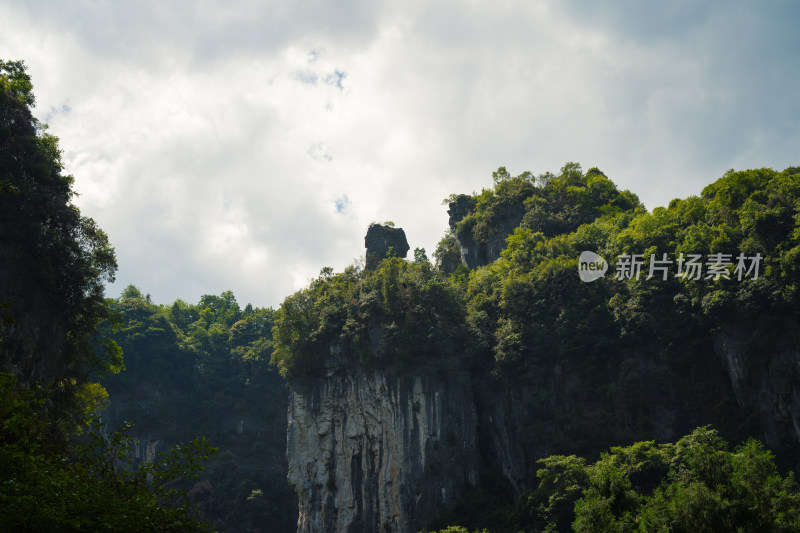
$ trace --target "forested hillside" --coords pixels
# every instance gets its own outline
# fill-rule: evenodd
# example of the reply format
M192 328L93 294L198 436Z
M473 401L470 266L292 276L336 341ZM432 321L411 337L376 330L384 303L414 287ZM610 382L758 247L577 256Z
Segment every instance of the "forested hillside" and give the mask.
M129 433L136 438L141 458L175 444L203 434L220 451L189 489L192 503L196 504L202 515L221 531L293 531L296 523L297 504L294 494L286 481L286 391L284 381L269 364L273 311L248 305L242 310L230 290L218 296L204 295L197 304L191 305L179 300L170 305L156 305L136 287L128 286L118 299L109 301L110 312L120 321L109 334L123 349L126 370L102 380L110 395L110 404L102 416L114 428L129 420L136 423Z

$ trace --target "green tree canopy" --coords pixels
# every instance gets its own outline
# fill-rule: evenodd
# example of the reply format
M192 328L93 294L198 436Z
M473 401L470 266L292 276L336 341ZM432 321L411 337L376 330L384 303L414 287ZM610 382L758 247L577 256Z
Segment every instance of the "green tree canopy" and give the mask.
M89 374L121 369L121 352L114 343L99 336L98 327L108 314L103 295L104 282L113 281L116 268L115 256L105 233L89 218L83 217L71 201L73 195L73 177L64 173L58 142L30 113L35 100L30 79L22 61L0 61L0 183L4 184L0 191L0 300L6 302L7 320L0 327L0 336L3 342L2 367L17 374L21 384L41 383L53 390L53 405L67 413L79 396Z
M162 460L133 466L134 445L124 433L109 433L97 426L86 429L95 411L109 398L102 386L89 380L122 369L121 348L106 335L114 320L103 297L103 282L113 281L116 268L114 252L102 230L71 203L73 179L63 171L57 140L30 114L35 98L23 62L0 61L0 300L3 315L0 326L0 521L5 531L194 531L207 530L207 525L193 516L187 493L174 487L176 482L196 476L200 462L215 452L201 439L167 452ZM133 286L126 288L125 305L138 320L146 320L148 300Z
M731 452L715 430L700 428L674 443L639 442L627 447L613 447L592 465L574 456L552 456L540 461L539 477L541 481L537 490L523 496L515 511L518 527L527 531L625 532L698 531L716 532L741 531L775 532L780 531L800 531L800 492L792 474L782 476L778 473L772 454L753 438Z

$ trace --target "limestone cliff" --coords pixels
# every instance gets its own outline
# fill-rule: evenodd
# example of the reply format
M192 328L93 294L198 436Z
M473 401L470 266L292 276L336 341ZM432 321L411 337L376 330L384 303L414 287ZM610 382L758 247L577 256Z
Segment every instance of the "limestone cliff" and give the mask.
M442 508L452 508L466 487L478 483L477 416L467 373L459 369L430 369L410 375L399 375L390 368L366 368L356 365L334 347L326 362L325 375L310 385L294 384L291 389L288 412L287 456L289 460L289 479L298 493L299 505L298 532L368 532L385 531L412 533L419 530Z
M759 338L750 327L744 325L723 327L713 334L714 348L724 363L738 406L754 418L761 438L773 449L800 450L800 337L795 323L785 330L775 331L768 345L754 340ZM800 468L800 462L795 453L794 460L789 464L795 469Z
M508 258L463 280L460 274L441 286L466 288L463 301L436 309L446 290L427 298L419 286L436 286L424 264L403 278L403 269L367 269L359 279L351 272L319 281L305 294L295 330L286 326L287 347L278 362L295 361L297 372L290 375L287 448L289 475L299 499L298 532L419 531L430 523L489 524L494 517L467 517L469 505L509 509L525 491L538 488L537 460L552 455L594 456L610 447L645 441L671 442L701 426L711 426L733 445L753 436L767 443L782 466L800 471L800 342L797 331L797 255L782 255L783 278L776 276L778 261L765 283L687 284L682 280L661 284L617 283L581 284L572 261L584 246L603 246L622 254L612 226L602 223L541 247L542 239L569 234L604 213L620 212L620 228L643 207L632 195L606 186L606 199L593 203L571 201L567 189L585 187L588 199L608 181L597 171L587 174L585 184L565 171L555 187L536 187L523 178L480 196L455 195L448 208L450 231L437 251L440 270L446 273L489 264L500 256L509 234L521 227ZM678 238L689 231L675 229L675 236L654 222L649 234L637 225L626 236L646 243ZM773 243L767 230L749 237L748 246ZM686 221L687 227L701 226L700 236L716 221L716 213L705 222ZM447 324L447 316L457 316L469 327ZM403 350L386 350L398 339L404 340ZM774 227L793 227L789 218Z
M457 238L461 252L462 263L470 269L491 263L500 257L502 252L506 247L506 239L520 224L525 214L525 207L521 204L509 206L496 215L483 239L477 239L473 233L474 218L465 225L459 224L472 213L475 208L476 202L472 196L464 195L458 195L449 205L448 211L449 217L449 227Z
M761 368L759 363L742 364L734 341L729 340L719 353L757 377L727 376L722 359L708 349L706 358L687 358L691 368L676 369L656 353L618 359L599 376L595 368L572 363L545 364L522 382L498 381L486 376L476 378L451 359L445 364L416 367L411 374L398 374L391 365L379 359L373 366L362 366L353 355L334 347L325 358L323 374L307 382L296 381L290 384L287 443L288 477L297 492L299 505L298 532L418 532L443 510L453 508L467 489L493 478L493 490L502 485L509 502L537 485L537 459L553 454L590 454L613 445L645 439L668 441L706 423L722 429L756 411L773 428L765 440L782 443L793 423L797 427L794 388L786 388L776 369ZM742 404L719 411L734 391ZM611 388L595 386L621 375L626 377ZM786 358L777 353L776 365Z

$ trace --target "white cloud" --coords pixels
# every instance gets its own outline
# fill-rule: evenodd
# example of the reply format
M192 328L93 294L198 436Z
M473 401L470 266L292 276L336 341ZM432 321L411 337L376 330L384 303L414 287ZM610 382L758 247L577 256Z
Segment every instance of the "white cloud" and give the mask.
M0 4L0 47L8 57L27 60L39 102L37 112L60 138L67 169L75 175L80 207L109 233L120 263L117 283L109 292L114 295L133 282L162 303L233 289L240 302L274 306L328 265L339 270L363 253L363 236L370 221L393 220L407 232L411 247L425 247L430 255L447 225L442 198L453 192L470 192L489 185L491 171L504 164L512 173L556 171L568 160L599 167L620 185L636 192L651 207L694 193L729 168L796 165L796 147L800 142L798 38L783 9L737 4L665 3L656 14L623 0L596 9L589 3L534 2L468 3L282 2L227 5L218 2L121 4L113 2Z

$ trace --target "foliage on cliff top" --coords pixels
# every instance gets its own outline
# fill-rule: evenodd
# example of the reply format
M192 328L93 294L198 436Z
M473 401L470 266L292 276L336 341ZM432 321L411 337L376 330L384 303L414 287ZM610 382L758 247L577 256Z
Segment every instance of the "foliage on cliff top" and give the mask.
M309 375L319 371L332 345L360 354L362 363L390 349L396 360L410 362L410 354L436 353L468 331L465 354L482 354L483 368L522 381L543 362L574 362L601 382L606 378L593 364L612 369L637 341L658 350L684 342L709 352L710 332L724 324L748 321L757 329L768 330L773 319L795 313L800 286L800 173L794 166L781 172L765 169L729 172L703 190L702 196L676 200L648 214L633 193L619 190L602 172L593 168L583 174L578 164L567 163L558 175L524 173L513 178L501 167L493 176L495 185L475 197L475 207L459 225L459 233L469 226L475 239L483 238L510 209L525 208L519 227L507 238L507 246L498 261L470 272L460 268L445 279L425 265L393 260L371 273L352 268L338 275L327 269L309 287L289 297L276 313L274 362L285 376ZM607 258L611 271L599 281L582 283L577 273L579 254L586 249ZM621 254L641 255L640 274L615 278L615 262ZM703 272L699 279L677 276L678 263L697 253ZM728 254L720 276L705 277L712 264L709 254ZM437 260L454 255L454 235L449 236L446 250L437 250ZM746 269L758 262L758 271L736 271L740 255ZM437 297L430 298L426 289L435 286ZM667 265L666 280L657 267Z
M371 364L381 361L391 362L401 369L408 366L443 358L457 353L463 342L464 324L464 308L459 291L431 266L424 254L419 254L413 263L397 258L385 258L375 270L361 270L352 265L337 275L327 267L308 287L288 297L275 314L273 362L283 375L290 378L315 375L320 372L331 349L341 349L344 353L357 354L361 364Z
M566 163L558 175L546 173L535 176L530 172L525 172L514 177L502 166L492 175L494 186L474 195L475 207L458 223L457 234L469 230L476 242L486 242L493 228L500 226L499 221L513 213L518 213L522 218L520 226L550 237L575 230L579 225L591 222L600 216L626 212L642 212L644 208L636 195L627 190L619 191L614 183L597 168L592 168L584 173L578 163Z
M733 390L717 344L735 333L740 371L751 380L776 371L765 367L763 353L780 353L795 332L800 312L800 171L793 167L780 172L769 169L731 171L704 189L701 196L677 199L651 213L630 211L604 215L570 232L551 237L521 226L507 237L507 247L497 261L470 271L457 271L448 279L463 290L471 360L477 386L514 390L519 395L522 424L518 437L527 457L535 457L555 449L562 453L588 454L617 442L629 442L712 423L731 441L764 434L766 425L760 405L740 401L735 395L753 384L735 382ZM577 261L582 251L594 251L608 261L609 271L595 282L581 282ZM620 254L641 254L641 273L626 279L614 279ZM796 442L788 436L779 443L771 442L783 467L798 468ZM700 278L677 276L680 255L698 254L702 269ZM711 254L730 254L722 275L707 277ZM735 271L741 253L748 268L760 255L759 274ZM662 260L668 260L666 280L651 259ZM794 380L794 368L780 370L784 380Z
M493 356L495 362L515 375L547 354L558 359L593 356L620 349L622 342L642 341L647 346L666 346L708 334L714 328L747 320L756 328L768 328L774 319L796 314L800 284L800 170L791 167L782 172L765 169L730 172L703 190L702 196L673 201L651 213L622 212L603 216L568 233L549 238L545 234L521 226L507 238L507 248L496 262L471 272L466 285L467 317L475 337ZM578 258L583 250L594 251L608 260L610 273L595 282L583 283L578 276ZM623 276L617 264L621 255L641 255L640 275ZM702 271L699 276L677 276L682 253L684 262L696 253ZM720 276L710 276L713 254L728 254ZM758 263L756 270L736 272L740 255L746 270ZM666 266L666 274L657 267Z

